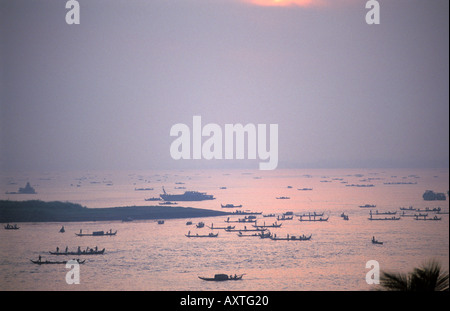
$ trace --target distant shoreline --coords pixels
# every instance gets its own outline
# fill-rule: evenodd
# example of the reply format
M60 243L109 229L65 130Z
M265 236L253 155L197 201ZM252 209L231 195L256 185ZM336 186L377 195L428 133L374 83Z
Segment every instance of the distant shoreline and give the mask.
M186 218L211 217L229 215L232 213L205 209L175 206L134 206L103 208L88 208L76 203L55 201L50 202L46 202L38 200L20 201L0 200L0 223L33 222L74 222L93 221L136 220L161 219Z

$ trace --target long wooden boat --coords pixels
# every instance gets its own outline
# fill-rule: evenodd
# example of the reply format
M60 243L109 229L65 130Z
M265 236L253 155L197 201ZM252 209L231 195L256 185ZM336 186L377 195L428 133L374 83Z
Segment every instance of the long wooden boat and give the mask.
M12 225L8 224L4 226L4 229L9 230L17 230L21 228L16 225L18 224Z
M92 233L76 233L74 234L81 237L84 236L112 236L116 235L117 231L117 229L115 232L109 231L111 232L97 231L96 231Z
M319 217L321 218L316 219L315 217L313 218L304 219L301 217L300 216L299 221L304 222L302 221L318 222L324 222L328 221L329 217L325 218Z
M187 236L185 237L192 238L211 238L218 237L218 233L214 234L215 233L210 233L207 235L191 234L190 232L184 236Z
M223 230L230 229L234 229L235 227L235 226L219 227L214 227L213 224L210 226L206 226L209 228L214 230L215 229L225 229Z
M260 233L247 234L243 234L240 230L239 233L237 235L240 237L259 237L260 235Z
M242 204L238 205L231 204L227 204L225 205L221 204L221 207L224 208L241 208L242 206Z
M393 217L395 216L391 217L379 218L373 218L372 216L367 219L372 220L378 220L383 221L383 220L387 221L394 220L399 220L402 218L398 217Z
M312 236L312 234L309 235L311 236L304 236L306 235L298 236L289 236L288 234L286 238L280 238L273 235L269 238L272 240L279 240L296 241L303 241L310 240Z
M258 228L278 228L282 226L282 223L278 224L276 222L270 225L262 224L264 225L257 225L256 222L253 226L253 227Z
M243 229L225 229L225 231L230 232L253 232L257 231L259 232L268 230L265 228L261 228L249 229L245 228Z
M91 251L82 250L84 251L66 252L54 252L50 251L48 252L52 255L77 255L75 256L82 255L103 255L105 251L105 248L101 249L103 250L98 250L96 251L92 249L91 248Z
M65 264L70 260L60 261L47 261L49 260L44 261L37 259L39 260L30 260L32 263L40 265L45 264ZM77 259L75 260L79 263L77 264L84 264L85 262L85 260L81 260Z
M226 274L217 274L212 278L198 276L198 278L207 281L230 281L241 280L244 274L230 276Z

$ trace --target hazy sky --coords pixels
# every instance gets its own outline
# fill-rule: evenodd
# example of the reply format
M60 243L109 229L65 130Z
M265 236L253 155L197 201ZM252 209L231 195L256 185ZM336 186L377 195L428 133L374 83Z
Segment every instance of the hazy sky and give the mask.
M238 166L257 169L259 161L205 160L172 160L169 150L174 138L169 136L171 125L185 123L192 128L192 117L200 114L203 123L279 124L279 168L288 167L449 167L449 2L445 0L380 0L380 25L369 25L365 23L366 0L322 0L282 1L258 0L88 0L80 0L80 25L66 25L65 0L45 1L0 0L0 102L0 156L2 170L201 168Z

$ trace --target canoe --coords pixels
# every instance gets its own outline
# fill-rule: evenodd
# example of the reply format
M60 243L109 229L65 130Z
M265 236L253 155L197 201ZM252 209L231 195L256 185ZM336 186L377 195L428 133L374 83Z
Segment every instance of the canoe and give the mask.
M91 233L75 233L76 235L81 237L84 236L112 236L116 235L117 231L117 230L114 232L110 232L98 231Z
M189 238L193 237L194 238L198 238L207 237L211 238L219 236L218 235L218 233L215 234L211 233L207 235L202 235L194 234L196 235L190 234L186 234L185 236Z
M40 265L45 264L65 264L69 261L47 261L49 260L43 261L35 260L31 260L32 263ZM84 264L85 262L85 260L79 261L81 260L77 259L78 264Z
M103 250L93 251L86 251L86 250L78 252L54 252L50 251L48 252L52 255L89 255L100 255L104 254L105 250L105 248L101 249Z

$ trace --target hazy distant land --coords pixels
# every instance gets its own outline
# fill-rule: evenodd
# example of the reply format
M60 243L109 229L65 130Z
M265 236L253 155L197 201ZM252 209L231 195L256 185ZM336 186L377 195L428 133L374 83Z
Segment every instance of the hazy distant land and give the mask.
M21 201L0 200L0 223L25 222L66 222L89 221L99 221L122 220L130 218L134 220L145 219L160 219L183 218L205 217L227 215L231 213L204 209L175 206L136 206L122 207L100 208L88 208L75 203L55 201L51 202L46 202L37 200Z

